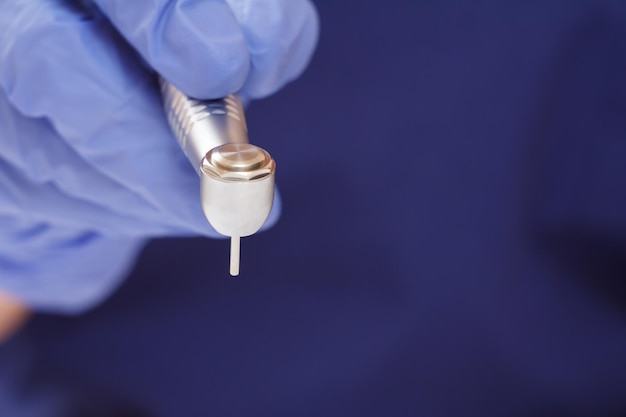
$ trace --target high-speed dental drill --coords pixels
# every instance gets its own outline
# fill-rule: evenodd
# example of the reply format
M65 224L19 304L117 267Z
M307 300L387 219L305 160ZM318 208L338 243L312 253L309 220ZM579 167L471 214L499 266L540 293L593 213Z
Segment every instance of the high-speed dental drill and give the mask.
M276 164L268 152L249 143L243 107L239 98L234 94L218 100L198 100L188 97L166 81L160 78L165 111L170 125L183 151L200 177L200 198L203 211L208 221L218 233L230 237L230 274L236 277L239 273L240 251L240 238L255 234L268 218L273 204L275 173Z

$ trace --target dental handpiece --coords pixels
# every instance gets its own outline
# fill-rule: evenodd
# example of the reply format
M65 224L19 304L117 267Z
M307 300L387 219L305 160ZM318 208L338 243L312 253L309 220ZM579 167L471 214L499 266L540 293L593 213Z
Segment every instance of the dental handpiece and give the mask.
M275 162L267 151L249 143L246 123L242 103L235 94L216 100L201 100L191 99L165 80L160 79L165 112L171 128L185 154L200 177L200 200L203 211L210 224L218 233L230 237L230 274L236 277L239 273L240 249L240 238L254 234L260 229L270 214L274 196Z

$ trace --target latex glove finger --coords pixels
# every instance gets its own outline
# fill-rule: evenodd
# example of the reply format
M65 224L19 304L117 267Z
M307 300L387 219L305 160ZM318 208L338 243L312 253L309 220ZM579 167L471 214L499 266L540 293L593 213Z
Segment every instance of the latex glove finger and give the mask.
M311 2L307 0L225 0L231 7L245 35L250 56L251 66L247 80L241 92L245 97L260 98L272 94L289 82L300 76L310 61L318 37L319 25L317 13Z
M222 0L146 0L140 1L114 0L93 0L109 18L113 24L155 70L186 94L199 98L219 98L239 90L247 79L250 64L246 40L229 6Z
M139 2L131 2L124 0L94 0L98 5L150 65L158 72L188 95L199 98L218 98L243 89L245 95L255 98L271 94L302 73L309 61L317 41L318 31L318 19L314 8L309 0L173 0L146 0Z
M57 135L46 120L26 118L18 113L4 100L0 91L0 136L2 144L0 152L0 214L19 216L26 216L34 221L92 230L108 235L136 236L190 233L185 225L163 223L162 213L144 204L139 196L100 173L87 163Z
M137 255L145 243L144 239L114 238L106 238L95 233L33 223L26 219L0 216L0 283L2 290L15 295L26 302L29 307L41 311L50 311L70 313L81 312L104 299L116 288L132 266Z

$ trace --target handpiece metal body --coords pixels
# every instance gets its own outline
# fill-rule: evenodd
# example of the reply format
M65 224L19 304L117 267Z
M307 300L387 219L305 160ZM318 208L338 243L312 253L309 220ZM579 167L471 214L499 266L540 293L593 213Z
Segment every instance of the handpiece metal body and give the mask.
M233 95L217 100L197 100L188 97L166 81L161 79L161 87L167 119L183 151L200 177L200 196L202 208L207 219L216 231L231 238L231 275L239 275L239 238L255 234L267 219L272 207L274 195L275 162L266 151L249 143L243 107L239 98Z

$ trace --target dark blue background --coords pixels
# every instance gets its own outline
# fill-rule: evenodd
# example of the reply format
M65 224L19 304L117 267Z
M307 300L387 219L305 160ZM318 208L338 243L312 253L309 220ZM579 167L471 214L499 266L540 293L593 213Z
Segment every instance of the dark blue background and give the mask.
M155 240L146 248L128 282L105 305L79 318L39 316L9 344L0 349L0 406L27 406L2 417L97 416L180 416L626 416L626 3L622 1L408 1L319 0L323 36L311 68L302 79L274 97L251 106L248 117L252 141L270 150L280 166L278 174L285 214L273 230L242 241L242 276L227 279L227 242L198 239Z

